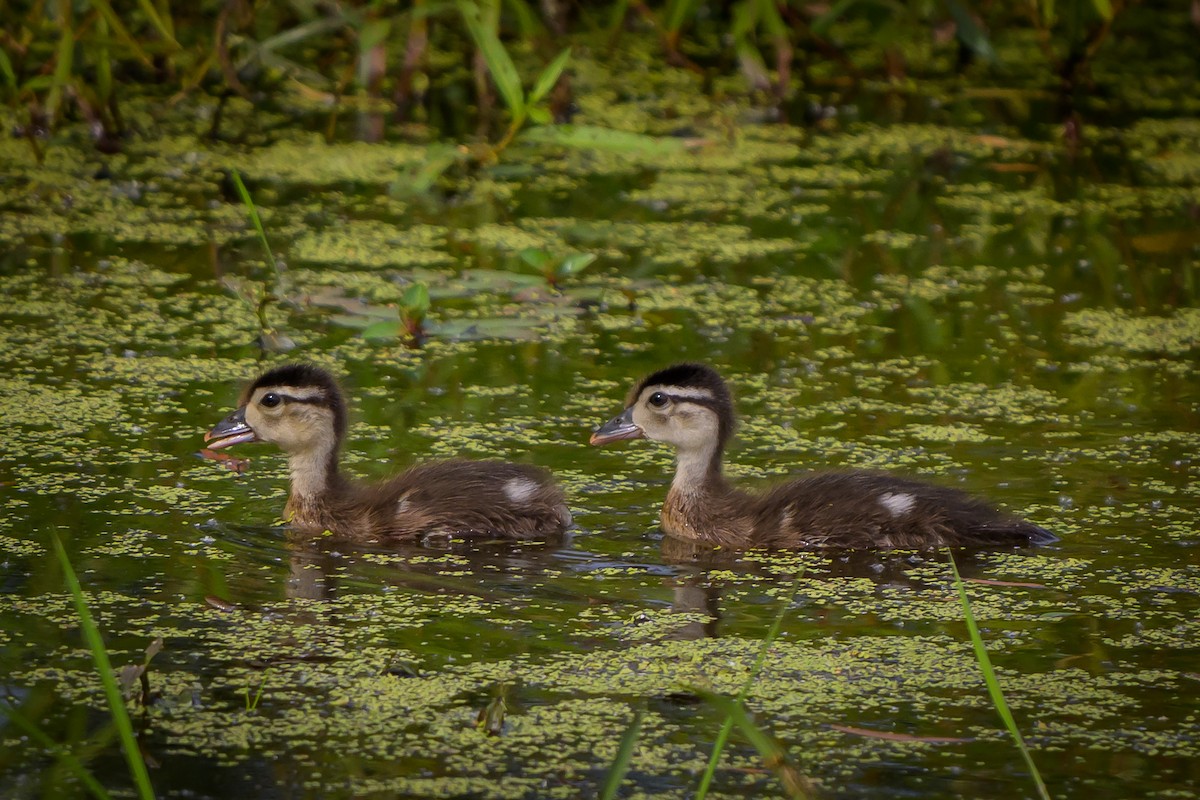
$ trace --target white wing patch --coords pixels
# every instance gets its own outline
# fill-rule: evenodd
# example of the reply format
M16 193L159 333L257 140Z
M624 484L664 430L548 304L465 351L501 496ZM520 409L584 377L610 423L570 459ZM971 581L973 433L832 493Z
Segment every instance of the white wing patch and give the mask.
M880 504L890 512L894 516L899 517L911 511L917 499L912 495L905 493L893 493L889 492L881 495L879 499Z
M538 489L538 484L528 479L527 478L513 478L506 482L504 486L504 492L511 502L520 504L529 502Z

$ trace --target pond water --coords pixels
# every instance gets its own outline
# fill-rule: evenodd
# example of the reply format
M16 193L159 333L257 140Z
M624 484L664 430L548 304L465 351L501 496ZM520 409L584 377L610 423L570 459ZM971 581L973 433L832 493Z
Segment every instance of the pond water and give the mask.
M730 377L742 416L727 471L753 487L808 469L879 468L966 488L1055 531L1062 541L1046 549L959 554L972 602L1008 700L1055 797L1194 797L1200 784L1200 500L1197 288L1200 126L1194 47L1113 51L1099 77L1136 62L1158 81L1127 79L1086 107L1090 122L1078 153L1062 142L1047 93L1018 69L1010 86L971 92L934 69L916 85L870 86L851 98L827 91L839 114L822 128L761 123L744 101L703 99L688 74L648 70L634 47L607 68L639 82L622 94L605 87L606 69L581 57L575 67L581 122L656 136L617 147L566 150L521 139L490 168L449 171L430 194L409 191L436 143L329 143L262 110L230 104L231 144L198 141L212 106L196 98L167 113L153 101L130 101L126 114L138 136L117 156L99 156L72 132L53 143L39 168L20 139L1 141L0 360L5 445L0 460L0 670L7 699L117 791L133 791L49 538L64 541L118 670L164 640L148 671L153 702L131 707L160 797L575 797L595 794L636 711L645 717L623 796L691 797L723 717L693 691L738 692L782 603L788 608L747 704L824 797L1032 797L1035 788L987 696L943 554L907 552L701 554L663 540L656 517L671 475L671 453L646 441L589 449L589 431L619 410L630 382L681 359L708 361ZM347 468L369 478L437 457L508 458L549 467L566 488L578 524L567 543L365 549L292 539L278 520L287 493L283 457L262 445L238 448L251 462L241 477L197 457L204 431L228 413L244 380L290 357L330 366L354 397ZM83 795L73 774L12 724L0 721L0 785L6 798ZM268 320L297 347L288 355L262 353L254 311L228 285L273 284L227 173L243 172L286 271ZM425 347L363 336L358 320L398 303L414 279L432 294ZM781 796L782 790L753 747L735 735L714 782L715 797ZM523 248L599 256L557 294L517 277Z

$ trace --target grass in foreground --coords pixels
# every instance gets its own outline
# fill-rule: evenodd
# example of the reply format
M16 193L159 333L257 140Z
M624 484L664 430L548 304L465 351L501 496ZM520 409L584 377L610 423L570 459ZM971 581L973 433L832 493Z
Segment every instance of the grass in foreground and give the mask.
M140 800L151 800L155 797L146 766L133 731L133 727L100 632L89 610L79 582L64 548L57 535L52 534L51 539L68 588L74 602L81 629L100 677L111 715L119 737Z
M1050 800L1050 795L1028 748L1006 702L972 612L963 581L959 573L952 551L947 550L956 588L976 657L984 676L988 691L993 704L1018 748L1029 770L1040 797L1044 800Z

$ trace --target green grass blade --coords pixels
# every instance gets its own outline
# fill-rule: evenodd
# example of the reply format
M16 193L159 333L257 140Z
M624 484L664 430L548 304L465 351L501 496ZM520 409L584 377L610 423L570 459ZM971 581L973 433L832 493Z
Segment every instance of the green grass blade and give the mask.
M17 86L17 77L12 64L6 52L0 48L0 73L4 78L5 83L10 91L15 91Z
M59 107L73 68L74 46L74 32L68 22L62 22L62 30L56 52L55 67L53 71L50 89L45 103L47 115L52 121L56 119Z
M806 776L790 761L784 748L772 737L756 725L740 701L705 691L697 691L699 695L717 709L726 713L732 727L737 727L759 753L764 763L779 779L788 797L803 800L813 796L812 785Z
M96 27L98 35L98 42L96 48L95 66L96 78L96 88L101 104L107 104L112 97L113 87L109 41L109 25L107 19L101 15L96 21Z
M666 32L678 32L682 27L685 21L693 15L699 4L697 0L670 0L664 13L663 27Z
M955 584L972 644L993 704L1021 753L1036 785L1039 797L1049 800L1050 796L1038 769L1026 745L1006 702L975 620L966 592L964 584L958 571L952 551L947 550Z
M496 85L512 113L523 116L526 104L518 71L512 59L500 41L496 32L484 23L480 9L476 4L467 0L460 0L458 6L461 15L475 44L481 53Z
M110 795L78 758L66 748L54 741L34 723L23 715L14 707L5 702L0 704L0 714L4 715L32 739L62 762L84 785L99 800L110 800Z
M563 50L541 73L529 94L527 102L530 105L537 103L554 87L565 67L571 55L571 48L569 47Z
M139 43L122 23L120 17L114 10L108 0L90 0L90 5L105 19L112 30L113 36L127 47L139 61L148 66L153 64L152 60Z
M794 599L797 588L795 581L799 576L794 579L792 592L782 603L769 629L757 656L736 698L732 701L738 709L743 709L745 700L753 683L762 669L767 653L777 637L787 610ZM733 715L728 713L714 743L713 750L697 791L696 800L702 800L707 795L722 753L735 722Z
M238 171L234 169L231 176L242 202L245 207L258 236L260 243L264 250L268 261L278 282L280 278L278 265L265 235L265 230L255 204Z
M129 768L141 800L151 800L155 797L153 788L133 730L133 726L119 688L109 657L99 630L89 610L80 585L63 545L56 534L51 534L52 542L68 588L73 599L81 630L88 645L101 680L112 718L118 733Z
M997 61L997 56L988 36L976 21L969 9L956 0L945 0L945 6L955 23L958 37L976 56L987 62L991 63Z
M622 781L628 770L640 732L643 720L643 711L639 709L636 713L632 722L623 734L619 744L617 754L607 774L604 785L599 796L601 800L613 800L616 796Z
M171 47L174 50L181 50L182 46L175 39L172 26L159 15L158 11L150 0L138 0L138 5L156 30Z
M538 16L526 0L504 0L515 23L517 34L524 40L530 40L539 36L544 30Z

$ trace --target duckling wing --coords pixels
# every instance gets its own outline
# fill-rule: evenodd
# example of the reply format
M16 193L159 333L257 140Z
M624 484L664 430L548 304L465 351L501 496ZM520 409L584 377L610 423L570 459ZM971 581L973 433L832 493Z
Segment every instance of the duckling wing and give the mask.
M391 480L368 489L373 496L369 502L385 520L389 538L414 538L431 533L523 539L543 538L560 534L570 525L571 517L562 492L547 472L536 467L502 462L458 460L417 465Z
M853 472L845 473L816 473L768 491L757 504L755 529L763 532L767 546L794 548L921 548L945 546L1007 546L1049 543L1057 538L1045 529L1000 512L987 503L958 490L878 473Z

